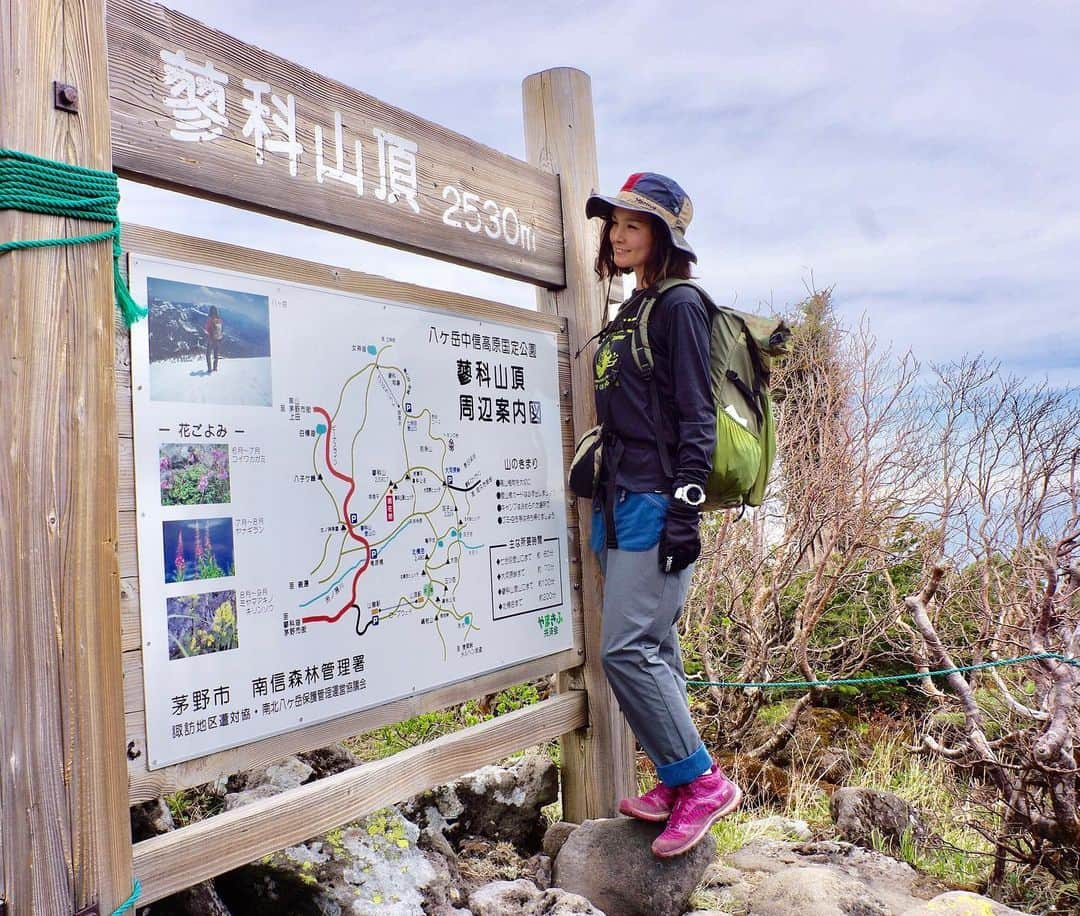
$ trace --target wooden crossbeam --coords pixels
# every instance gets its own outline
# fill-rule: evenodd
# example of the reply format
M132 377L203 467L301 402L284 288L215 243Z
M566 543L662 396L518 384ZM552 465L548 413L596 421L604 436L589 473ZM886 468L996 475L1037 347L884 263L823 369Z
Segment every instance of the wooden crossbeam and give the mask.
M545 742L585 724L586 706L583 692L567 693L376 761L322 779L134 845L134 870L144 885L140 904L148 903L284 848L293 845L460 776L521 749Z

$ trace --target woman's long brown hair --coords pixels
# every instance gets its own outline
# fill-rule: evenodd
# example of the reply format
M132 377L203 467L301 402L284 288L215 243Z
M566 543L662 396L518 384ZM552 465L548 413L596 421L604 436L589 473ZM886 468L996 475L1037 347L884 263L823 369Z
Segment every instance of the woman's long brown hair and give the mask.
M689 254L674 246L667 228L655 215L647 214L653 222L653 243L649 258L645 265L644 276L647 286L652 286L660 283L669 278L690 279L692 261ZM620 274L628 274L633 272L631 268L622 269L615 264L613 246L610 239L612 220L608 217L604 223L600 244L594 268L600 279L608 279Z

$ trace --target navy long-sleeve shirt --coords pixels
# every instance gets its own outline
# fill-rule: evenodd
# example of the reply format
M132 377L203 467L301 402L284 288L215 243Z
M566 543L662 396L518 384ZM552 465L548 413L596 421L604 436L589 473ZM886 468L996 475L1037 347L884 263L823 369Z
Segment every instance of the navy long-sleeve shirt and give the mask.
M709 357L711 318L709 307L693 287L682 285L670 289L654 304L647 328L654 359L653 382L647 381L638 370L630 350L641 294L637 291L620 310L620 317L602 338L593 362L597 413L606 430L624 444L614 484L631 492L670 491L675 486L694 482L703 487L712 464L716 418L710 380ZM656 385L661 415L662 447L667 448L674 479L665 475L656 439L650 384Z

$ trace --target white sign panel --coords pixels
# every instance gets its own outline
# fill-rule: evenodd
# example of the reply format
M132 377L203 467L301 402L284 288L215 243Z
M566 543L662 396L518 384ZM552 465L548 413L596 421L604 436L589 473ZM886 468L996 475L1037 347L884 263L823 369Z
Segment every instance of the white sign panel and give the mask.
M132 255L129 274L134 295L149 304L149 318L131 328L139 566L148 757L154 769L566 649L572 644L555 336L415 306Z

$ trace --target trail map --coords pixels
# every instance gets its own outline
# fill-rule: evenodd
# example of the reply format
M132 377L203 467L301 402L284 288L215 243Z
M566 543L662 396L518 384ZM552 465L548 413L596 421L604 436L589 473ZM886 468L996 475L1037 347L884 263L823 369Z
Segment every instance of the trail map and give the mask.
M150 306L149 318L131 328L141 617L148 751L154 769L563 650L572 644L555 335L436 310L133 255L132 290Z

